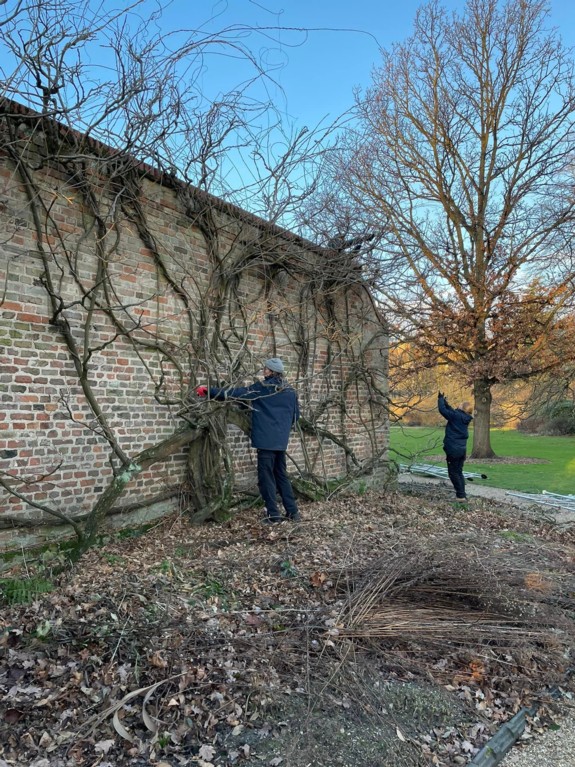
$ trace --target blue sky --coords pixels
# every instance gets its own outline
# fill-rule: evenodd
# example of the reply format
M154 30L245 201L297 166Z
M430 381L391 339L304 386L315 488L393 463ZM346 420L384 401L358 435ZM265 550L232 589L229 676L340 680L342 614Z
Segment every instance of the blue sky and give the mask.
M369 86L371 69L378 61L380 47L387 48L394 42L404 40L410 33L417 8L423 3L419 0L222 0L217 2L172 0L164 14L162 25L170 29L195 28L206 22L206 29L220 29L230 24L292 28L291 31L271 32L272 39L252 36L249 43L274 69L274 78L280 87L269 84L270 93L298 125L314 125L324 118L332 120L352 105L354 86ZM552 0L550 24L558 27L567 45L575 45L575 2L571 0ZM226 82L237 73L225 57L220 62L208 61L205 73L206 86ZM463 0L444 0L443 5L450 9L463 9Z
M254 128L270 130L267 147L261 150L276 158L286 147L288 139L305 126L312 150L316 135L312 130L319 125L327 127L354 105L353 89L370 87L372 68L380 62L380 48L389 49L394 42L404 41L410 34L417 9L423 4L422 0L143 0L142 6L134 12L145 18L161 5L164 12L155 23L147 22L150 37L160 36L172 51L186 39L216 36L224 29L229 43L242 43L254 53L270 73L270 78L261 78L248 92L256 102L271 99L282 114L283 134L273 128L276 118L275 114L255 115ZM193 57L181 80L193 82L196 102L206 109L222 94L236 88L254 75L254 69L229 46L209 45L204 55ZM261 181L261 163L249 145L246 153L228 156L229 166L222 164L223 174L231 173L226 182L241 189L245 185ZM551 0L549 25L558 27L567 45L575 45L575 2L571 0ZM109 50L98 40L92 40L83 53L90 65L91 86L111 77L109 69L113 64ZM78 8L86 1L95 12L101 7L106 11L127 9L135 0L78 0ZM0 43L0 77L8 78L20 62L19 55L8 57ZM448 10L464 10L464 0L441 0ZM188 148L186 142L178 144L175 138L175 163ZM7 0L0 4L0 13L9 13L18 0ZM15 77L14 99L21 94L20 81ZM136 19L130 19L130 31L137 29ZM211 188L222 195L224 186ZM38 109L38 93L32 103Z
M353 87L369 87L371 69L380 60L380 47L389 48L393 42L403 41L410 33L416 12L423 0L144 0L143 17L160 4L165 7L161 19L150 31L167 35L171 46L184 39L184 29L214 32L239 24L247 29L263 28L261 32L245 31L244 42L269 67L273 80L267 80L267 93L296 125L313 127L322 120L329 123L353 105ZM209 96L228 90L253 73L240 60L223 54L223 50L214 46L199 77L203 92ZM550 25L557 26L568 45L575 45L575 2L571 0L550 0ZM105 9L128 7L133 0L88 0L94 9L101 4ZM443 5L452 10L463 9L465 0L443 0ZM13 62L6 64L0 45L0 67L7 64L6 73L12 71ZM17 0L8 0L1 8L2 13L8 13ZM238 33L230 32L229 38L238 40ZM101 49L102 64L107 54ZM173 34L182 29L182 35Z

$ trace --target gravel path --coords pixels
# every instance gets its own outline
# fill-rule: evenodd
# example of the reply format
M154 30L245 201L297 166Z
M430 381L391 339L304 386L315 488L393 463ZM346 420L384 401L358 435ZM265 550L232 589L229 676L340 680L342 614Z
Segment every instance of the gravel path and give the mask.
M561 728L556 731L548 731L542 735L520 745L516 745L500 764L503 767L575 767L575 717L571 716L563 721Z

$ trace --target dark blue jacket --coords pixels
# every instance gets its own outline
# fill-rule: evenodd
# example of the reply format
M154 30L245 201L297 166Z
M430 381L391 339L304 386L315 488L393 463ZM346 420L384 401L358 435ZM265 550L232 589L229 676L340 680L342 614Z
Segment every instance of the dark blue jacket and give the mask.
M460 409L453 409L447 402L444 396L438 396L438 408L440 413L447 421L443 444L443 448L446 454L456 457L463 457L466 453L467 440L469 435L468 428L469 423L473 420L471 415Z
M259 449L285 451L287 448L291 429L300 416L298 400L295 390L280 377L272 376L246 387L226 388L210 388L210 398L218 400L234 400L249 401L252 412L251 437L252 446Z

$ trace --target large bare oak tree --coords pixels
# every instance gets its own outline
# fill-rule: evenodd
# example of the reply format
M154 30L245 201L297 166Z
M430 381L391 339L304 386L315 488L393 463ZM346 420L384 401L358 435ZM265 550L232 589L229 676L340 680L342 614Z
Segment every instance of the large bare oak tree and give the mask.
M332 156L346 220L366 221L379 238L378 249L370 251L368 262L383 302L394 319L398 338L415 350L415 364L449 364L473 390L476 411L473 450L474 457L493 457L490 441L491 389L497 383L530 376L561 363L574 349L562 328L562 314L573 297L573 231L575 215L573 172L575 141L575 83L572 59L553 30L548 29L548 6L544 0L468 0L462 12L450 14L434 0L417 11L412 37L384 52L370 88L357 96L357 123L346 135L338 153Z

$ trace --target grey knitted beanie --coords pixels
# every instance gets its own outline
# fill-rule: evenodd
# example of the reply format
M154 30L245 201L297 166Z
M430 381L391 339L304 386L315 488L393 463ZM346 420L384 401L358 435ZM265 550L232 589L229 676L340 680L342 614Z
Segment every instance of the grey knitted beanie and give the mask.
M273 372L280 373L284 373L284 366L282 360L279 358L270 358L265 361L264 366Z

